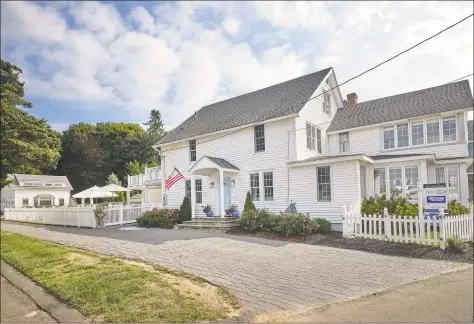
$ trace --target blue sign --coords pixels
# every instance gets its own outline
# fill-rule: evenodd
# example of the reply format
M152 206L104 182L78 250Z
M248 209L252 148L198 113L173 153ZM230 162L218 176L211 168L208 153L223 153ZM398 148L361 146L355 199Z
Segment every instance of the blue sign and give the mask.
M446 183L441 183L439 184L425 184L424 183L423 188L439 188L446 187Z
M427 196L427 203L440 203L445 204L446 202L446 196Z

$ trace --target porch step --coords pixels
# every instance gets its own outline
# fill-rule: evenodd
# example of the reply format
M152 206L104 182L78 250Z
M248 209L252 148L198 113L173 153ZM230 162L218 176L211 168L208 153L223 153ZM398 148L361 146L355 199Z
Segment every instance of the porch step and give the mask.
M234 221L228 222L230 221L224 222L204 222L202 223L190 221L189 222L185 222L182 224L178 224L178 229L187 229L196 230L213 231L226 232L232 229L241 226Z

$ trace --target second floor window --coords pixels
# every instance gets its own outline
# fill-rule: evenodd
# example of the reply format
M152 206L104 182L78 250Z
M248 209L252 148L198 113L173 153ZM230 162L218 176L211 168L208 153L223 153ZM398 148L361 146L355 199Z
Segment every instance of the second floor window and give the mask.
M316 127L313 125L309 123L306 123L306 130L307 144L307 148L311 150L315 150L316 148Z
M263 125L258 125L254 127L255 148L255 152L264 152L265 150L265 140L264 129L264 125L262 124Z
M409 146L409 139L408 124L400 124L402 125L397 125L397 141L398 147L405 147Z
M447 142L456 141L457 137L456 126L456 119L454 118L446 118L442 120L443 128L443 142Z
M192 162L196 161L196 140L190 140L190 161Z
M323 99L323 112L330 116L331 114L330 100L330 96L329 92L324 92Z
M384 149L388 149L395 148L395 132L393 127L388 127L390 128L384 128L383 133L383 137Z
M317 149L318 153L322 153L322 145L321 141L322 141L321 135L321 131L318 127L317 129Z
M439 119L432 119L434 120L429 120L426 122L427 134L427 144L439 143L440 141Z
M340 153L349 153L349 132L339 133L339 149Z

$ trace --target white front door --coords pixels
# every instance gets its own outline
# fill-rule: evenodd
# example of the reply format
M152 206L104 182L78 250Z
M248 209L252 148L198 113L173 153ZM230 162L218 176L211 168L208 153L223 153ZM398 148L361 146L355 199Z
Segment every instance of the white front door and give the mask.
M227 209L228 207L231 203L231 181L230 177L224 177L224 209ZM220 208L221 204L220 197L220 178L217 178L216 190L217 192L217 207L219 208L215 209L213 207L213 210L218 210L218 213L220 213Z

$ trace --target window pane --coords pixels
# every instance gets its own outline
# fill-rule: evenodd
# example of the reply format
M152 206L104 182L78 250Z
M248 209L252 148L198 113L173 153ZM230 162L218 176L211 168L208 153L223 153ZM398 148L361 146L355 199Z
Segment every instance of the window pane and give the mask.
M457 166L447 166L446 169L448 183L447 184L448 187L452 187L456 188L456 192L460 191L459 190L459 177L458 170Z
M258 152L265 151L265 146L264 129L264 125L259 125L254 127L255 147L255 152Z
M190 161L196 161L196 140L190 140Z
M436 184L439 184L446 183L445 176L445 171L444 167L437 167L435 170Z
M264 174L263 172L264 182L264 195L265 201L272 201L274 196L273 189L273 173L271 172L265 172Z
M191 182L190 180L186 180L185 183L185 196L189 198L190 200L191 198Z
M22 201L23 206L24 205L28 205L29 203L28 198L23 198Z
M312 125L308 123L306 124L307 136L307 148L313 150L315 149L315 126Z
M196 199L196 203L202 203L202 180L200 179L196 179L195 182L195 189Z
M430 144L435 143L439 143L440 141L439 124L439 120L437 119L433 119L435 120L431 120L427 121L427 143Z
M258 201L260 200L259 183L259 174L257 173L253 173L255 174L250 174L250 183L252 198L253 201Z
M397 198L402 196L402 177L401 168L389 168L389 181L390 197L393 198Z
M456 121L453 117L449 119L443 119L443 142L455 141L456 139Z
M376 196L381 196L385 194L386 194L386 171L383 167L379 169L374 169L374 192Z
M383 130L384 145L384 149L388 149L395 148L395 135L394 128L387 128Z
M408 124L403 124L401 125L397 125L397 141L398 147L405 147L409 146L409 139L408 128Z
M331 196L330 175L330 167L328 166L326 167L318 167L317 170L317 174L318 196L318 201L331 201Z
M419 178L418 167L417 165L413 165L411 166L405 166L405 186L406 198L409 200L414 200L418 199L417 186Z
M412 145L423 145L424 143L424 137L423 126L423 122L419 122L421 123L412 123L411 127L412 131Z
M344 132L339 134L339 143L340 153L348 153L349 151L349 136L348 132Z
M317 151L320 153L322 153L321 135L321 131L318 127L317 132Z

